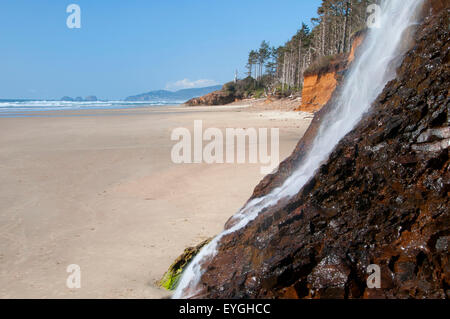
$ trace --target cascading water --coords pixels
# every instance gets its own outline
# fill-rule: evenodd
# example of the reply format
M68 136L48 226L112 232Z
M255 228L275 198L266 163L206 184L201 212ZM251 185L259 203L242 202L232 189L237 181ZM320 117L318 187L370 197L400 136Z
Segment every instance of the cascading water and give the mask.
M395 67L392 63L403 56L405 48L401 49L401 43L405 30L416 23L415 19L417 11L421 6L423 0L384 0L381 5L381 13L379 17L379 28L370 29L360 49L361 54L355 59L347 75L339 96L334 103L333 109L323 120L311 149L301 164L285 182L266 196L249 201L233 218L234 225L217 236L201 250L185 270L172 298L188 298L196 294L198 290L197 286L202 275L202 267L205 261L214 257L217 252L218 244L223 237L244 227L258 216L261 211L277 203L280 199L295 196L309 180L320 166L329 156L339 141L354 128L388 82L395 77Z

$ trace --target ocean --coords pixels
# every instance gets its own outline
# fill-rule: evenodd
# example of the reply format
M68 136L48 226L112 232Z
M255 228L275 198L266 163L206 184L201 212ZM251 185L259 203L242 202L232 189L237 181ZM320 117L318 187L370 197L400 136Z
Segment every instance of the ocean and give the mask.
M184 103L186 101L170 101L166 100L156 101L95 101L91 102L85 101L80 102L74 101L39 100L0 100L0 116L5 115L11 115L11 113L17 113L36 112L47 111L70 110L84 110L107 109L125 109L155 106L176 105Z

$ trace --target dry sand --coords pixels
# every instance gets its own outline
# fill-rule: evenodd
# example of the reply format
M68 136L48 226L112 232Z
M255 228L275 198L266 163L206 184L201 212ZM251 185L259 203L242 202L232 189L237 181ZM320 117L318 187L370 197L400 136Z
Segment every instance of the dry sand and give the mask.
M35 113L32 117L0 118L0 298L157 298L169 295L167 291L157 287L156 283L174 260L185 248L221 231L226 220L244 204L262 177L259 171L260 165L242 164L173 164L170 157L171 148L175 143L170 140L171 130L177 127L193 128L193 120L202 119L205 127L227 128L280 127L280 159L289 155L309 124L311 117L280 112L267 113L235 107L198 108L166 107L128 110L74 111ZM78 264L81 268L81 289L68 289L66 285L68 264Z

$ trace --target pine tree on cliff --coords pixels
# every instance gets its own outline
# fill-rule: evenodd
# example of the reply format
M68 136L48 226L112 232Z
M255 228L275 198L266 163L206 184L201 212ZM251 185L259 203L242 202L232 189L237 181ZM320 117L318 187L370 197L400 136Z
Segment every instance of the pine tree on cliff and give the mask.
M258 59L258 54L255 50L251 50L248 57L248 61L247 65L248 73L249 76L252 76L253 72L253 66L255 66L255 78L257 77L257 73L256 66Z
M269 76L274 77L275 75L277 63L278 49L274 47L271 47L269 50L269 56L268 60L265 65L266 71Z
M256 80L260 80L263 74L263 72L264 66L266 62L270 57L270 48L269 44L265 41L262 41L262 42L258 51L258 59L259 71L259 75Z

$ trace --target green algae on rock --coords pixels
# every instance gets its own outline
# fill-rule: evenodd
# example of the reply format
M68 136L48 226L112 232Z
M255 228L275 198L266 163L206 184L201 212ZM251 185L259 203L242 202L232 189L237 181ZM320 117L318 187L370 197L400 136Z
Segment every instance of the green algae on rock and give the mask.
M169 268L162 278L159 283L160 286L168 290L174 290L176 287L183 271L192 259L197 255L201 248L208 244L213 238L210 238L205 240L196 246L194 247L189 247L185 249L183 253L179 256Z

